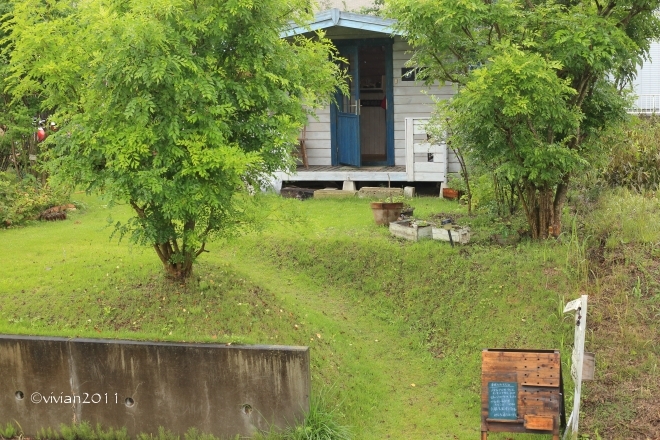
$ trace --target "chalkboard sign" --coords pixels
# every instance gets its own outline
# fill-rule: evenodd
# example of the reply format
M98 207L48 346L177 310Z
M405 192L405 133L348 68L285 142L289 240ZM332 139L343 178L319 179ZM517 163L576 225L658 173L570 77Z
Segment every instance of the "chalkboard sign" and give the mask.
M488 417L491 419L508 420L516 420L518 417L517 399L518 395L518 384L515 382L488 382L488 409L489 413Z

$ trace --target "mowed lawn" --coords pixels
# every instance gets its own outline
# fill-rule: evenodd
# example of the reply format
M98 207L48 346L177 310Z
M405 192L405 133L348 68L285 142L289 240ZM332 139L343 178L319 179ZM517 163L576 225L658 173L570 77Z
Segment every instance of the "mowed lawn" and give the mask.
M492 246L487 237L498 225L487 219L473 220L474 244L453 248L442 242L405 243L390 237L386 228L374 226L367 200L310 200L304 202L268 197L261 204L265 219L259 230L232 240L212 243L196 264L194 278L185 284L166 281L154 250L111 238L107 219L123 220L132 214L126 206L108 207L101 197L74 195L86 208L70 214L66 221L34 223L26 227L0 230L0 331L4 333L181 341L306 345L311 346L313 393L327 392L341 422L352 426L355 439L383 439L476 438L480 430L480 352L488 347L561 349L566 378L573 329L569 318L560 313L564 303L583 292L570 244L522 242L510 247ZM414 198L415 214L426 219L435 213L462 212L458 204L433 198ZM571 382L566 380L567 408L571 408ZM609 421L593 417L592 426L607 427Z

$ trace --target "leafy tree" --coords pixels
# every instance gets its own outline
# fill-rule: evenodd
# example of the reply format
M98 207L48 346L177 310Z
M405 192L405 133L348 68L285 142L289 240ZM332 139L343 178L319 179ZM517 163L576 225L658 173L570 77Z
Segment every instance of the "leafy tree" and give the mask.
M293 20L305 20L308 0L89 0L81 2L44 2L40 0L27 0L16 3L12 25L11 85L15 98L38 92L48 108L56 109L61 130L49 139L52 144L51 170L59 180L103 192L114 200L128 202L137 215L115 227L138 243L152 245L170 277L182 279L191 275L193 263L211 239L233 233L248 219L246 189L259 187L270 173L293 164L289 154L311 109L326 105L343 76L333 59L334 53L330 42L321 35L314 39L280 39L280 33Z
M477 160L495 165L497 174L515 183L534 239L560 234L562 212L571 177L588 167L590 158L599 151L598 134L606 127L625 119L627 103L622 88L635 74L636 68L648 54L650 42L660 36L660 22L654 12L660 4L658 0L441 0L432 1L390 0L388 13L399 20L398 25L405 33L414 50L413 63L424 68L421 73L428 82L450 81L458 85L458 92L451 101L439 104L436 120L449 135L449 140L465 149Z
M31 96L27 96L20 100L14 100L6 90L9 74L9 59L13 46L8 39L10 32L6 24L11 18L13 7L12 2L5 0L0 0L0 171L12 168L18 177L23 176L30 167L29 154L35 154L37 150L34 134L35 129L31 118L38 115L38 100Z

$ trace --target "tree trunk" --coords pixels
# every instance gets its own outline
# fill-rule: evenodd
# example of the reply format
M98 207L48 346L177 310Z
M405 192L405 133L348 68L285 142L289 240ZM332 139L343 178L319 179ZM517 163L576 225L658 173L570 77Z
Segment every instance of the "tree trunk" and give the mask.
M551 236L556 237L561 233L561 215L566 196L568 179L566 179L555 189L547 186L537 187L529 182L524 182L519 187L519 197L522 200L531 234L533 239L545 239Z
M184 280L192 275L193 263L195 255L192 251L183 252L179 251L178 246L175 241L173 243L169 241L161 244L154 244L154 248L162 263L168 277L177 280Z
M570 177L567 173L564 177L561 183L557 187L553 204L554 218L552 235L557 238L561 233L561 221L563 208L566 200L570 178Z
M193 263L196 257L205 251L205 241L202 245L198 252L186 246L185 239L181 250L175 237L165 242L153 244L155 250L165 269L167 276L175 280L184 280L192 275ZM145 219L146 215L145 212L146 206L140 207L135 200L131 200L130 203L140 219ZM195 221L187 221L184 226L184 231L192 231L195 227Z

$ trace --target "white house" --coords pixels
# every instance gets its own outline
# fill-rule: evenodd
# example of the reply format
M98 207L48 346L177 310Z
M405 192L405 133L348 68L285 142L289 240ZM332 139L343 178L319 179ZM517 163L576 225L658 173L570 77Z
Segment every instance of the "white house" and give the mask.
M635 103L630 113L647 114L660 113L660 43L651 43L650 51L651 61L644 63L638 73L633 85L633 89L637 96Z
M431 115L433 98L448 98L454 94L454 88L451 84L426 87L415 80L414 72L405 65L410 58L410 46L391 29L395 20L343 11L335 8L317 13L313 22L305 26L296 26L283 33L283 38L304 34L323 29L347 61L346 67L351 77L349 95L336 95L336 103L317 112L318 120L310 117L305 133L305 145L309 167L299 166L294 174L279 173L278 178L284 181L340 181L445 182L448 172L458 172L460 167L453 153L447 151L446 145L432 145L428 142L423 126Z

